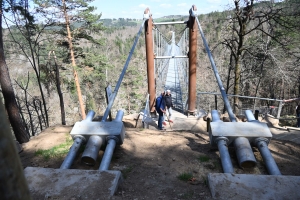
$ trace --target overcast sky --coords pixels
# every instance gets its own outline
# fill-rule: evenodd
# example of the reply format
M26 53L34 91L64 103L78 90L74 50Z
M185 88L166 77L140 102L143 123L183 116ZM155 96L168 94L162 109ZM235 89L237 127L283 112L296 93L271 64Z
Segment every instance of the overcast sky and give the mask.
M153 18L159 18L163 16L174 15L189 15L189 10L194 3L198 9L197 14L205 14L214 11L222 11L228 8L228 4L232 4L233 0L197 0L199 1L191 0L130 0L95 0L91 5L97 7L97 12L102 14L101 19L110 18L131 18L142 19L144 11L148 6L152 14Z

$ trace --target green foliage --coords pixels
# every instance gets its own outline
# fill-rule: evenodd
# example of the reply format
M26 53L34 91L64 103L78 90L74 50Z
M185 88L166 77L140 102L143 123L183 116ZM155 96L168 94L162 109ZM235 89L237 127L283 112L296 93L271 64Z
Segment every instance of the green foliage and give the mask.
M201 156L197 159L201 162L207 162L211 159L206 155L202 155L204 156Z
M129 166L125 168L126 169L121 170L122 174L125 180L128 176L129 174L133 169L133 166Z
M49 160L51 158L61 158L65 156L69 151L70 146L74 143L73 142L72 138L68 137L66 138L66 142L59 145L58 145L46 150L42 150L40 149L35 152L35 155L38 156L42 156L45 160Z
M94 51L92 51L88 53L85 53L85 58L80 65L84 66L80 69L80 71L82 78L82 84L85 85L89 83L90 84L94 84L98 83L100 87L105 87L106 83L105 81L106 79L106 70L110 70L113 66L109 65L106 57L100 54L98 54Z
M73 40L74 53L76 58L84 60L83 49L81 45L79 45L83 40L96 45L103 45L103 39L95 38L94 35L95 33L99 33L105 29L103 25L100 21L101 15L94 14L96 7L91 6L87 5L92 1L73 0L75 1L66 1L66 10L68 14L73 17L69 17L70 23L70 27ZM38 11L42 13L46 13L50 16L56 16L59 18L51 17L51 23L52 21L51 27L53 28L47 27L48 33L56 35L51 44L57 47L58 46L64 49L65 52L69 52L65 50L70 48L67 40L65 39L67 35L66 24L61 22L61 15L64 14L64 9L63 5L61 1L45 0L35 0L35 4L39 7ZM64 63L70 63L70 55L66 53L62 59ZM60 11L58 14L56 9L47 9L51 7L57 7Z
M103 98L103 89L108 82L114 85L121 72L130 50L135 36L133 33L128 33L127 26L133 26L140 25L141 21L137 21L133 19L100 19L101 15L92 15L94 8L88 6L89 1L69 1L69 8L77 4L82 10L69 10L74 16L70 22L78 72L83 90L83 95L87 96L87 108L95 108L95 102L99 103L99 99ZM55 51L60 68L65 70L61 75L63 84L72 95L76 97L76 88L72 78L72 69L70 63L69 45L66 39L66 28L62 18L58 19L54 14L49 20L50 24L38 24L34 19L30 20L34 26L19 26L24 28L30 27L30 36L23 36L15 27L11 27L12 33L11 37L6 36L5 43L7 57L14 58L16 54L29 54L29 45L27 41L31 38L31 43L40 55L34 57L40 62L37 66L41 71L38 78L46 85L50 83L49 76L46 72L46 65L48 61L48 53L51 49ZM245 43L250 53L243 56L242 66L243 66L242 72L248 76L241 75L241 79L246 83L246 79L253 79L258 77L269 77L267 68L271 68L276 66L271 59L271 55L276 61L281 60L285 63L292 63L291 54L281 56L269 54L278 51L280 45L275 40L270 42L268 48L274 50L268 52L258 49L264 46L268 36L262 33L251 32L251 36L246 36ZM226 80L227 72L227 68L230 62L230 55L227 47L220 45L220 41L226 37L228 42L232 37L231 32L232 21L227 16L234 16L232 10L221 12L214 12L207 14L200 14L198 18L201 24L218 66L224 69L220 74L222 80ZM145 46L145 39L142 35L139 40L121 86L121 90L120 100L123 107L128 106L130 109L139 110L138 104L144 101L146 90L146 77L144 48ZM277 19L288 28L281 27L274 21L271 20L267 23L275 25L273 34L281 41L287 41L284 47L286 51L294 51L298 50L299 44L299 26L294 26L299 24L299 18L292 15L286 15ZM164 31L166 36L170 39L169 31L176 31L176 41L178 41L185 26L177 24L160 27L160 31ZM44 0L35 2L41 6L37 9L42 12L48 12L47 8L54 6L61 9L61 4L57 1ZM199 57L204 68L207 69L207 56L202 44L199 42L198 51ZM172 21L183 21L188 19L188 16L170 16L166 18L155 19L155 22ZM297 13L297 6L289 6L286 10L290 9L290 12ZM42 30L42 39L35 41L33 40L38 33ZM199 89L206 91L207 87L200 83ZM30 80L30 84L35 84L37 78ZM256 23L254 19L249 23L253 27ZM209 79L209 73L204 70L205 77ZM268 85L263 78L262 81L267 89ZM21 46L25 48L24 52L19 51ZM277 86L272 90L277 92L279 87ZM11 42L13 36L17 42ZM280 64L281 65L283 70L286 64ZM17 8L19 12L23 12L21 8ZM106 80L106 71L108 74L108 80ZM35 14L30 13L33 16L40 16ZM263 61L266 56L268 61ZM264 5L256 5L257 8ZM269 8L265 4L263 8ZM280 4L287 5L287 2ZM295 72L299 71L295 67ZM263 67L259 64L263 63ZM204 162L199 158L200 162Z
M96 105L95 100L92 95L88 94L90 95L87 95L86 109L87 113L89 110L96 110Z
M186 181L190 180L193 176L191 173L183 173L177 176L177 177L179 180Z
M72 95L77 95L76 90L76 85L74 80L69 81L65 82L67 83L67 86L68 92L69 90Z

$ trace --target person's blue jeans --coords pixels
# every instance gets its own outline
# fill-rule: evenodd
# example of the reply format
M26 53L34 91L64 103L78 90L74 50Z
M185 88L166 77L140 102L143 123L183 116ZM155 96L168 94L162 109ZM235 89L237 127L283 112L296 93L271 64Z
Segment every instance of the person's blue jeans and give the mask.
M300 127L300 113L296 115L298 116L296 117L298 117L297 120L297 127Z
M163 112L158 112L159 115L158 120L158 129L162 129L162 125L164 118Z

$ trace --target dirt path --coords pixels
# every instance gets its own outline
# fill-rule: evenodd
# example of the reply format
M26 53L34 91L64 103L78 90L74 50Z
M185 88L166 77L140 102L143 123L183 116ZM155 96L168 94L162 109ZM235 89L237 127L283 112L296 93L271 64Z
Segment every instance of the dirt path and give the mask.
M110 167L111 170L120 170L124 176L123 181L120 185L118 190L113 198L117 200L122 199L211 199L209 190L207 184L207 173L222 173L221 165L218 152L210 149L209 139L207 132L199 130L194 132L188 131L169 131L163 132L155 130L143 129L127 128L126 133L126 137L123 145L116 148L114 154ZM64 158L46 160L33 154L37 149L48 149L63 142L68 138L71 127L57 126L46 130L23 146L24 151L19 154L24 167L30 166L52 168L59 168ZM300 146L295 143L287 141L272 139L269 147L280 170L283 175L300 175ZM245 170L238 168L235 153L230 153L235 172L239 174L267 174L261 157L256 148L253 148L257 161L257 166L250 170ZM103 152L101 150L96 165L91 167L85 165L80 162L80 154L71 167L77 169L98 170Z

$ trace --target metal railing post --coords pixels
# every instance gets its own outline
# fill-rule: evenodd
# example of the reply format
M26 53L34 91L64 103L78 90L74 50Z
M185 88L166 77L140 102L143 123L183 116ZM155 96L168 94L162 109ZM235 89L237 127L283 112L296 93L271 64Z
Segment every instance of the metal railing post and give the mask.
M259 112L259 110L255 110L255 119L258 120Z
M280 101L277 114L277 118L279 119L280 117L283 104L283 103L284 102Z
M210 130L210 124L211 120L208 116L207 119L207 132L211 131Z

